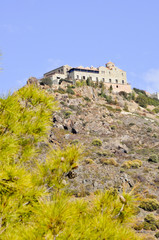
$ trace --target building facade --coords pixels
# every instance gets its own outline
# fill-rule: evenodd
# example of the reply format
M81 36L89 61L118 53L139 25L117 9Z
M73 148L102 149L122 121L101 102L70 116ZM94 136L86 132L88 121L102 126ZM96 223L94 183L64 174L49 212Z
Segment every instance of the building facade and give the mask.
M74 83L78 80L85 80L89 78L94 82L103 82L108 89L111 85L112 87L114 92L117 92L124 91L128 93L132 92L130 84L127 83L127 79L126 72L122 70L115 66L115 64L111 62L109 62L104 66L106 67L102 66L97 68L91 67L86 67L80 66L75 68L68 65L65 65L44 74L44 77L50 77L52 80L54 84L58 84L61 78L62 79L66 79L74 81L72 82Z

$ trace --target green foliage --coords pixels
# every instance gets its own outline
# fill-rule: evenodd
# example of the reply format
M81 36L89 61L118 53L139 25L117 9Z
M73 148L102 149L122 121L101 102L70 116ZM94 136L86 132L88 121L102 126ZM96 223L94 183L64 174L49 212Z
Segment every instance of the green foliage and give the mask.
M117 161L113 158L102 158L100 161L101 163L107 165L111 165L118 166L118 165Z
M92 141L92 145L97 146L102 146L102 141L99 139L95 139Z
M88 102L91 102L90 98L86 96L85 98L84 96L84 100Z
M159 107L157 107L153 109L152 112L153 112L158 114L159 112Z
M146 211L151 211L149 212L157 210L159 207L159 203L156 199L152 199L146 198L148 199L144 199L140 204L140 208L144 209Z
M65 119L69 118L72 113L71 111L63 111L64 117Z
M124 107L123 111L124 109L124 111L129 112L128 105L125 101Z
M154 98L152 98L146 95L146 92L144 90L140 90L135 88L133 90L138 94L139 94L135 101L138 103L139 103L140 106L146 108L144 107L148 105L159 106L159 100Z
M136 103L138 103L141 107L146 108L148 104L148 102L147 98L145 94L139 94L136 99L136 101L135 99Z
M149 162L158 163L159 159L158 161L158 156L156 154L152 154L152 156L151 154L148 160Z
M43 78L40 80L40 84L43 85L47 85L51 87L53 83L51 79L52 78L46 77L48 78Z
M82 80L77 80L76 83L76 87L81 87L86 86L86 81Z
M126 99L127 99L128 94L124 91L120 91L119 94L121 96Z
M159 238L159 233L158 231L155 235L156 238Z
M57 92L61 94L65 94L66 92L63 88L59 87L58 89L53 92Z
M112 93L113 89L112 85L110 85L109 92Z
M122 165L123 168L128 168L126 169L134 168L138 168L142 166L142 161L137 159L133 160L125 161Z
M68 94L75 95L75 93L72 88L68 86L66 91Z
M131 193L122 193L125 200L124 209L121 211L123 205L116 190L111 190L99 193L91 199L76 199L66 194L67 188L63 181L67 172L76 167L81 155L81 150L78 145L72 145L62 149L53 149L48 143L47 138L51 125L51 118L53 111L57 110L57 104L52 96L45 92L37 88L33 85L29 85L4 99L0 99L0 192L0 200L1 224L0 239L5 240L25 240L48 239L46 240L61 239L77 240L84 239L88 240L105 239L132 240L141 239L132 230L128 225L134 212L135 200ZM41 145L44 142L48 144L45 150Z
M90 78L87 78L86 83L87 86L91 86L92 82Z

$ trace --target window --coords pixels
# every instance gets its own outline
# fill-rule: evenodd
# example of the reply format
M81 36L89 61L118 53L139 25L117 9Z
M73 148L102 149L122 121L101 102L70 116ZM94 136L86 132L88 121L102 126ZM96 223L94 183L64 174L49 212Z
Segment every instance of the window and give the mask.
M102 78L103 82L105 82L105 78Z
M118 85L115 87L118 88Z
M60 77L57 77L57 79L60 79Z
M110 84L111 83L111 79L109 79Z
M124 75L122 72L122 77Z
M60 73L60 70L57 71Z
M111 74L110 70L109 73L110 74Z
M122 84L124 84L124 80L122 80Z
M116 83L118 83L118 80L116 78Z
M77 79L79 79L79 75L77 75Z
M83 76L83 80L85 80L85 76Z
M96 77L96 81L98 81L98 77Z
M89 77L90 80L92 80L92 77Z
M105 74L105 71L101 71L102 74Z

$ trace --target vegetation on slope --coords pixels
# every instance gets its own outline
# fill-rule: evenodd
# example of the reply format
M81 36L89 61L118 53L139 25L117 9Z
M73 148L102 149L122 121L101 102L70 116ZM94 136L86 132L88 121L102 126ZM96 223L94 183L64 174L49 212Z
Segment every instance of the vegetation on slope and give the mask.
M52 112L57 110L57 104L52 96L31 84L21 89L14 94L0 100L0 200L1 224L0 235L0 239L5 240L13 239L17 240L22 239L49 239L70 239L74 240L83 239L114 239L131 240L140 239L130 228L128 224L134 212L135 202L132 195L124 193L124 205L116 191L110 190L104 193L100 193L88 200L84 199L76 199L67 194L67 187L63 179L66 173L76 166L77 162L80 158L81 152L80 148L76 145L69 146L64 149L53 149L48 143L47 138L51 125Z

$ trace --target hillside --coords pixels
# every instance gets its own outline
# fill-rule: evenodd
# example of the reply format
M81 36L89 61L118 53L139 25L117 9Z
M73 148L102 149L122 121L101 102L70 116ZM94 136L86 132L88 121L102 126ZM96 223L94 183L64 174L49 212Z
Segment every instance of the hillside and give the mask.
M54 91L56 98L60 104L60 111L53 114L53 128L50 136L50 140L54 146L65 146L65 144L81 144L84 151L84 158L77 168L70 172L65 181L70 184L69 190L76 196L81 197L89 196L93 192L100 190L113 188L117 189L119 193L122 193L124 187L128 193L134 186L142 201L150 201L155 199L159 200L159 181L158 177L159 169L159 163L158 159L159 153L159 114L156 112L157 106L149 105L145 108L140 107L133 99L126 100L125 95L113 94L105 89L101 97L101 88L94 88L87 86L73 88L72 94L67 93L71 88L64 87ZM138 215L137 225L136 229L142 229L138 232L154 235L157 231L157 227L148 226L144 219L150 212L140 208L140 212ZM158 220L158 207L152 213ZM135 99L139 95L135 93Z
M153 111L152 106L148 106L149 110L144 109L132 100L126 100L125 96L115 95L102 88L93 88L89 86L69 87L65 86L55 89L45 86L38 87L33 84L29 84L8 97L0 99L0 161L1 172L0 176L1 200L1 239L58 239L93 239L116 239L120 240L154 239L158 237L159 222L158 217L159 206L158 197L158 138L159 134L158 125L158 114Z

